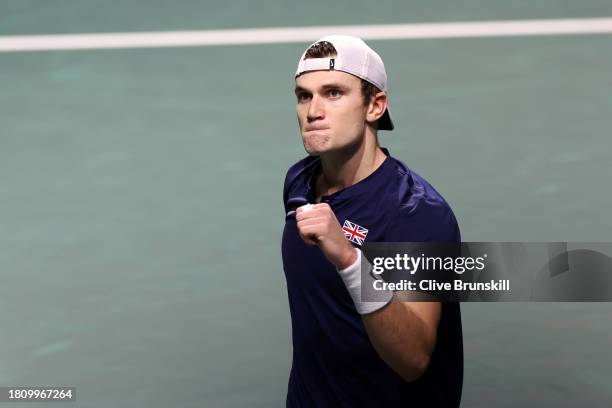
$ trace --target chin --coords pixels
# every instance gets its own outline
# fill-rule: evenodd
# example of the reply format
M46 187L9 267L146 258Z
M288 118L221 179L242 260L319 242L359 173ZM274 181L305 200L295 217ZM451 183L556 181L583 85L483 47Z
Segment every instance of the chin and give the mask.
M306 152L310 156L317 156L322 155L320 154L325 152L321 150L309 147L308 148L305 144L304 147L304 148Z
M304 138L303 143L304 148L309 155L314 156L318 156L331 150L331 146L328 145L327 140L321 141L323 140L311 140L313 139L308 140Z

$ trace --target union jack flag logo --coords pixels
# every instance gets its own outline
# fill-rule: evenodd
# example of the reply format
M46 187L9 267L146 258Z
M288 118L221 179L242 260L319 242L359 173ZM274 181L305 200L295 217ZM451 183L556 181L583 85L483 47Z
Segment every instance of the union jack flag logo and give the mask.
M363 245L363 241L364 241L368 233L368 229L365 228L347 220L345 220L342 228L346 238L350 241L354 243L359 245Z

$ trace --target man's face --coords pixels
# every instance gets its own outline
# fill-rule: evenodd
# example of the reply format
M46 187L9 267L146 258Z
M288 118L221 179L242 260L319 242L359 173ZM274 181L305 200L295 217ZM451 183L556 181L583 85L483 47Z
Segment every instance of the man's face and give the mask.
M311 71L303 74L296 78L297 116L305 150L311 155L319 155L329 152L338 151L354 144L362 139L365 132L367 107L364 106L360 79L350 74L338 71Z

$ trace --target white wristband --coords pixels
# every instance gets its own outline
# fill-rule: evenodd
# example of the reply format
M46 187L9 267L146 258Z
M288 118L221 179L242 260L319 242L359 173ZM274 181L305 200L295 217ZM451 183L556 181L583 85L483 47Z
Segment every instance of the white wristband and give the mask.
M337 270L343 280L346 287L352 299L359 314L363 315L368 314L380 309L389 303L394 293L389 290L376 290L377 296L383 301L371 302L361 302L361 291L362 285L367 285L371 288L376 279L369 273L372 267L365 257L363 257L368 272L361 274L362 252L358 248L354 248L357 252L357 260L351 265L345 269ZM364 279L362 283L362 275Z

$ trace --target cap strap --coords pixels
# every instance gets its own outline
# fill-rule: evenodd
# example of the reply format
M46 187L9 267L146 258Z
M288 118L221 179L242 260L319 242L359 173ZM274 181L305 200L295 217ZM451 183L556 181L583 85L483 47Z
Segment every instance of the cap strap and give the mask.
M334 58L311 58L300 61L297 72L296 71L296 76L302 73L307 71L324 70L331 70L335 69L336 61Z

